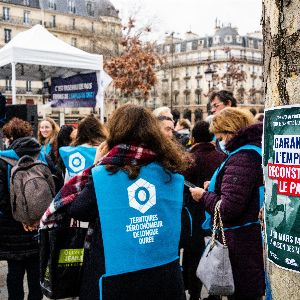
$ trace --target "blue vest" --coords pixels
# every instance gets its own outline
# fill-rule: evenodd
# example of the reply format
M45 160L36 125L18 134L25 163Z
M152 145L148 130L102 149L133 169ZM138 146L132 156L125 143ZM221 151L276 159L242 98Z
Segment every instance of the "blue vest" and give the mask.
M96 148L92 147L80 146L65 146L67 147L63 147L59 148L59 153L70 176L71 177L72 177L80 173L85 169L91 166L94 162L94 161L96 154Z
M102 278L104 277L136 271L160 266L178 259L178 249L180 234L181 213L183 201L183 187L184 177L178 174L166 173L162 167L155 162L141 168L139 176L134 180L130 180L127 173L120 171L113 175L108 172L103 165L93 168L92 173L101 225L105 262L105 273L100 280L100 298L102 295Z
M3 157L10 158L15 160L19 160L20 158L15 151L16 150L11 149L9 150L0 151L0 158L1 156ZM46 159L46 156L44 152L40 151L39 155L37 159L41 161L47 165L48 165L48 163ZM10 180L11 168L12 168L10 164L8 164L7 172L8 178L8 187L10 187Z
M42 145L41 148L41 152L43 152L45 156L49 155L49 153L50 153L52 149L52 145L49 143L46 145Z
M253 145L245 145L241 147L230 153L227 158L218 168L214 173L210 181L209 187L208 188L208 192L214 192L217 178L220 172L227 162L230 157L240 151L245 150L253 150L257 152L261 157L262 153L262 152L261 148ZM206 211L205 210L205 214L206 220L203 222L202 227L205 230L210 230L212 225L211 215ZM260 209L263 205L264 199L264 186L260 186L259 189L259 193ZM227 228L224 228L224 230L235 229L242 227L251 225L257 223L259 224L259 220L254 222L249 222L245 224L239 226L235 226Z

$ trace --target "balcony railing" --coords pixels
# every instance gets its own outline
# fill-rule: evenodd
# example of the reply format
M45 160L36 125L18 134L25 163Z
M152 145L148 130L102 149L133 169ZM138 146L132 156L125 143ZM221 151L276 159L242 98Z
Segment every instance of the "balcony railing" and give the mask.
M117 32L108 30L96 30L92 27L91 23L90 26L80 25L74 25L76 26L70 25L66 25L58 23L49 22L45 22L44 24L46 28L50 29L52 31L61 31L71 33L82 33L86 36L110 36L121 37L121 32Z
M31 91L27 91L26 88L18 88L17 86L16 91L17 94L28 95L42 95L42 89L38 88L32 88ZM0 92L6 95L11 95L12 93L12 88L10 87L0 87Z
M50 22L44 22L44 26L52 31L61 31L71 33L80 33L85 35L86 36L96 36L94 37L108 36L121 37L121 32L108 30L94 30L92 27L92 22L90 26L78 25L72 26L74 25L66 25L55 22L55 23L48 21ZM8 17L10 18L4 17L4 15L0 16L0 23L3 23L15 25L19 25L31 27L37 24L42 24L42 21L38 19L34 19L30 18L25 21L23 17L11 16Z
M3 23L17 25L27 26L29 27L33 26L37 24L41 24L42 22L41 20L35 19L30 18L25 21L23 17L10 16L9 18L1 16L0 17L0 22Z
M262 58L258 58L241 55L232 55L230 59L225 55L219 55L219 56L204 58L200 57L198 58L188 59L184 58L180 59L174 59L172 64L170 60L170 62L166 62L163 66L164 67L169 67L173 66L174 67L182 65L191 65L195 64L204 63L225 62L246 62L256 64L263 64L263 60Z

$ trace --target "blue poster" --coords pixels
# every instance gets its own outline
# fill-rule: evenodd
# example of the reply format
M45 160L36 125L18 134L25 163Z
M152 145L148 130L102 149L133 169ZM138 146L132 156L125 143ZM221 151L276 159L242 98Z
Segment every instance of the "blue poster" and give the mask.
M80 74L65 78L55 77L51 79L51 107L96 107L96 97L98 90L97 77L95 72L92 73L84 74Z

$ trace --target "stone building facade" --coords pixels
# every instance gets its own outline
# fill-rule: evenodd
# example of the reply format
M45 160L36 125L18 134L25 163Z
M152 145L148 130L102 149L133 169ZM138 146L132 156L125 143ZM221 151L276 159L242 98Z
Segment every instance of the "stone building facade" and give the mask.
M10 41L19 32L24 31L37 24L42 24L53 34L60 39L76 47L88 52L102 54L106 58L119 52L119 40L122 30L121 21L116 10L109 0L0 0L0 48ZM17 103L39 104L39 115L48 115L55 116L59 114L58 109L47 109L42 106L44 98L43 95L43 83L38 81L22 81L17 79ZM7 97L8 103L11 103L11 79L7 78L4 80L0 80L0 91ZM65 108L65 113L69 119L76 119L79 113L78 109ZM80 109L80 115L90 113L91 109Z
M176 38L173 33L165 39L164 43L159 46L159 51L163 58L164 63L158 68L157 73L158 81L152 92L148 105L154 108L163 105L171 106L175 115L188 118L193 121L207 116L209 108L207 107L209 94L213 91L224 89L231 90L238 100L240 106L250 107L254 107L257 111L263 108L263 60L262 56L263 44L261 33L257 32L243 36L239 35L238 30L230 25L226 26L219 26L216 20L215 35L201 37L189 31L183 39Z

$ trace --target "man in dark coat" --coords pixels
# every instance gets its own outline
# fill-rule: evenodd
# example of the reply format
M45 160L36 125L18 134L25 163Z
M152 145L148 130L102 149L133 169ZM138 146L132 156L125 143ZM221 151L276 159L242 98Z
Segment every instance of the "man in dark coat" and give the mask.
M200 280L196 276L196 271L201 255L204 250L204 238L207 234L203 231L201 226L205 219L204 208L203 203L195 202L191 197L189 191L185 195L185 207L189 212L191 218L192 226L191 230L185 230L189 235L184 238L185 240L183 262L183 270L185 286L189 291L190 299L199 299L202 285ZM205 181L209 181L211 177L216 169L226 157L224 153L216 150L214 145L212 142L213 134L209 132L209 124L204 121L199 121L194 126L192 133L192 139L193 145L190 151L194 158L194 165L188 169L185 174L185 178L197 186L203 187ZM186 217L183 221L189 228L190 226L189 222L185 222ZM186 215L187 211L183 211Z

